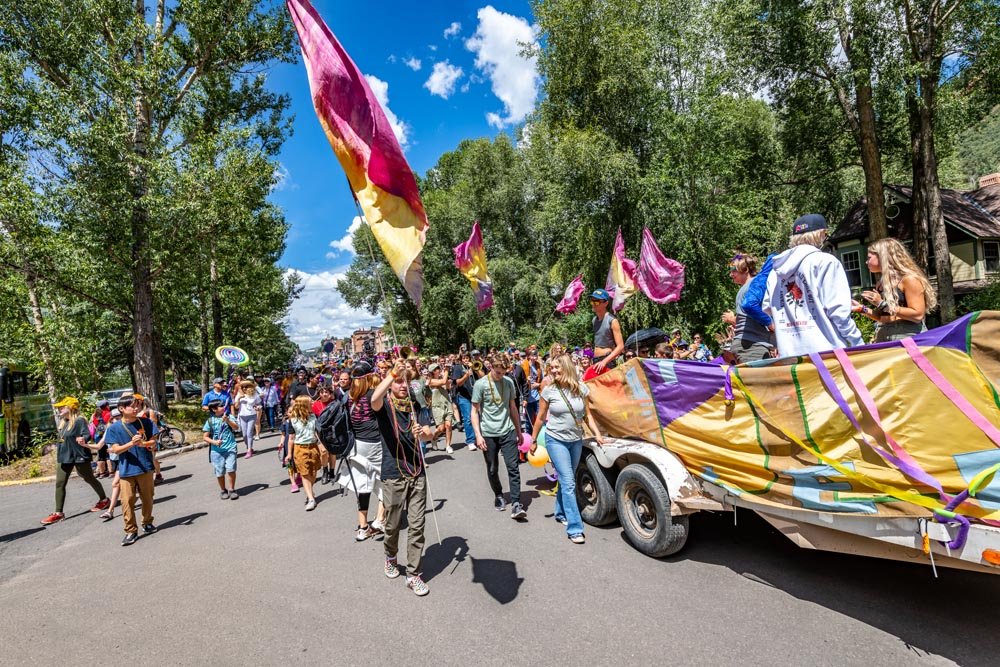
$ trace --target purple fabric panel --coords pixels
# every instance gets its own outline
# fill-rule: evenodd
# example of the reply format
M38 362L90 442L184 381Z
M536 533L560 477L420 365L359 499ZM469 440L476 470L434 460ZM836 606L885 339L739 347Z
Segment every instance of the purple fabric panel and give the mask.
M647 377L662 427L666 427L669 423L693 410L723 390L725 385L726 372L722 366L679 360L657 360L647 359L640 362Z

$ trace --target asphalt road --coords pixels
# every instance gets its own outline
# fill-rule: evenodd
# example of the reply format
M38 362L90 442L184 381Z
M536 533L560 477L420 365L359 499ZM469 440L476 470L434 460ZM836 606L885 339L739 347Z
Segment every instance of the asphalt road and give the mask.
M306 514L301 494L290 494L270 436L254 459L239 461L240 500L221 502L204 449L164 461L166 484L157 488L155 519L161 532L120 548L121 518L105 524L87 510L95 500L91 490L75 478L69 485L65 522L44 528L37 521L52 510L53 484L0 489L0 665L139 663L146 665L234 665L336 662L354 665L576 665L580 664L805 665L997 664L1000 648L996 614L1000 577L945 570L936 581L927 567L799 550L752 514L695 515L688 547L672 559L653 560L630 548L619 527L588 528L586 546L572 545L552 516L553 498L536 493L548 485L535 469L524 465L530 519L522 525L493 510L481 455L463 449L430 456L430 481L443 543L438 546L430 519L424 574L432 593L417 599L402 581L384 578L381 542L354 542L355 500L321 486L319 508Z

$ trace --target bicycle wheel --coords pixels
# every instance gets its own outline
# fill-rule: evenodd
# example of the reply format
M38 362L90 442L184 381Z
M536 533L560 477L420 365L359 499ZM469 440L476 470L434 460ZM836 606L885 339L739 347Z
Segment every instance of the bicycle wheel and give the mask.
M180 446L184 444L186 439L185 433L181 429L174 427L169 427L168 430L171 436L172 440L176 443L175 446Z
M159 439L159 444L166 449L172 449L178 447L184 443L185 437L183 431L174 427L167 427L160 432Z

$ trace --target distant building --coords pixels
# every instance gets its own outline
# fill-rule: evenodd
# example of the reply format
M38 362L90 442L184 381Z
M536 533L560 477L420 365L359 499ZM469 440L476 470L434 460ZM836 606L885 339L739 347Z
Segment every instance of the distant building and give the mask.
M1000 276L1000 173L982 178L979 189L969 192L941 188L941 204L950 251L951 263L955 293L959 295L972 292L986 285L990 279ZM829 239L836 254L843 264L852 288L871 287L874 282L865 265L869 240L869 228L866 198L862 198L851 209ZM912 244L913 214L911 201L912 187L886 184L886 213L888 220L889 235L901 241L909 248ZM936 271L932 246L930 249L929 267L925 267L933 282ZM995 176L991 184L985 182Z
M1000 184L1000 172L997 172L981 177L979 181L979 187L984 188L988 186Z
M354 331L350 339L351 345L351 353L355 355L370 356L387 353L387 346L385 336L382 328L375 328L367 329L364 328Z

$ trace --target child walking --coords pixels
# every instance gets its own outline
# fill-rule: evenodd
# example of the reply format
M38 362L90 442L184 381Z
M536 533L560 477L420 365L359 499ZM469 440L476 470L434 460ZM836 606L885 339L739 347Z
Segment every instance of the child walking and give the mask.
M235 429L239 427L226 412L223 401L212 401L208 404L209 416L203 427L204 441L210 444L210 460L213 466L220 490L220 500L234 500L239 497L235 488L236 480L237 447L235 436ZM226 487L226 476L229 482L229 491Z

